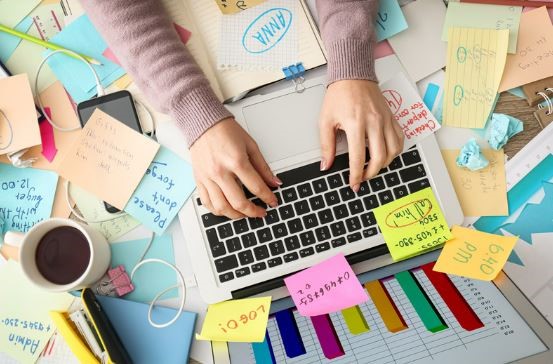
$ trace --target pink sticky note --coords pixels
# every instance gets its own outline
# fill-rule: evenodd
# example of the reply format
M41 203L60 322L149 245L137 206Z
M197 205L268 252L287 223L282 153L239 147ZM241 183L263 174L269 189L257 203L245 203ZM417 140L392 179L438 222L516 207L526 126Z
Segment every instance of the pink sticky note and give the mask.
M348 262L343 254L339 254L318 264L288 277L284 280L288 290L300 314L306 316L315 316L334 312L363 303L368 300L367 292L363 288Z
M53 161L57 153L56 145L55 144L54 133L52 125L47 121L43 121L39 126L42 144L42 149L41 153L49 162ZM48 117L51 118L51 112L49 107L45 107L44 110Z
M104 52L102 54L104 57L120 66L121 66L121 64L116 56L112 51L110 48L106 48Z
M394 52L389 43L387 40L382 40L384 41L379 42L374 49L374 58L377 59L394 54Z
M183 44L186 44L190 38L191 36L191 32L183 27L175 23L173 23L173 25Z

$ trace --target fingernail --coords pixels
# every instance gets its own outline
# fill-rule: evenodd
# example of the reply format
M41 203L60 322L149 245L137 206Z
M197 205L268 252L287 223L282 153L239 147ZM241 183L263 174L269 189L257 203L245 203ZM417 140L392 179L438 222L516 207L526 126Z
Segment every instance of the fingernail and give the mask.
M320 163L320 171L325 171L327 168L327 163L323 158Z
M276 208L278 205L278 201L274 201L270 203L269 202L269 206L273 208Z
M352 189L356 194L358 192L360 188L360 184L357 184L353 186Z
M273 176L273 181L276 185L281 186L283 183L280 178L276 177L278 176Z
M261 215L262 219L263 218L267 216L267 212L265 209Z

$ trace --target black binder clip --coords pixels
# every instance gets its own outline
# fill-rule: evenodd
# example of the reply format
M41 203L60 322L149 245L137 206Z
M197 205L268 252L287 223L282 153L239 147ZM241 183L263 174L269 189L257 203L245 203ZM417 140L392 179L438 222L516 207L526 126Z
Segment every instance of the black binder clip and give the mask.
M295 91L299 93L303 92L305 90L305 86L303 84L305 80L305 69L302 63L300 61L299 63L290 65L282 68L282 70L287 80L291 80L295 86Z

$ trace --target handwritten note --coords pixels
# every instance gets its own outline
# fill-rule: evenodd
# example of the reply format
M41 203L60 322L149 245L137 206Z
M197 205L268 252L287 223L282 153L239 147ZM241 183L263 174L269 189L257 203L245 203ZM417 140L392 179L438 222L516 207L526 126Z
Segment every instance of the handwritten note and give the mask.
M452 181L455 191L460 203L465 216L503 216L508 215L508 206L506 194L506 182L504 162L505 158L503 150L495 151L491 149L483 149L482 152L489 163L488 167L474 172L463 168L459 168L456 164L456 159L459 154L459 150L442 150L442 155Z
M453 238L445 244L441 253L433 269L435 271L453 274L470 278L489 281L495 278L505 264L518 239L517 237L509 237L486 233L471 229L458 226L454 226L452 229Z
M300 314L307 316L315 316L338 311L364 302L368 300L367 292L363 288L343 254L339 254L318 264L295 274L284 279L287 288Z
M73 183L93 193L105 201L121 210L123 210L158 150L159 144L125 125L100 110L96 109L82 130L79 136L68 152L66 157L59 167L59 173Z
M298 29L299 22L298 3L294 1L282 0L269 0L247 11L231 16L223 16L221 20L221 28L218 55L218 68L256 69L280 69L286 65L298 63L299 46Z
M0 266L0 287L2 287L2 294L0 294L0 350L22 363L34 363L37 359L55 330L48 313L50 310L59 311L67 311L74 299L71 295L64 293L50 293L34 286L23 274L18 264L12 260Z
M267 0L215 0L220 9L223 14L234 14L253 7L257 5L261 4Z
M0 154L10 153L41 144L40 131L38 125L38 121L32 94L28 78L26 74L22 74L11 77L0 79L0 109L3 113L0 113Z
M7 225L7 230L26 232L37 223L50 217L58 179L58 175L53 172L27 168L23 169L18 168L5 164L0 164L0 217L6 221Z
M492 110L501 78L506 59L509 31L505 29L501 30L462 28L448 28L448 40L447 61L443 121L444 125L456 127L475 128L483 128Z
M524 12L521 16L518 38L517 50L516 54L507 56L507 60L499 88L500 92L525 84L553 76L553 27L548 13L546 7L542 7L535 10Z
M200 335L196 335L197 340L206 340L228 342L262 342L265 336L271 302L271 297L259 297L246 299L232 300L210 305L207 312Z
M376 18L376 26L377 41L381 41L387 39L404 30L408 27L407 23L397 0L379 1L379 7Z
M424 189L379 207L373 210L375 216L394 261L402 260L439 247L451 238L451 233L438 203L430 187Z
M517 48L518 30L522 11L522 7L493 5L485 4L471 4L467 3L451 2L448 6L445 22L442 34L442 41L448 41L448 29L452 27L457 27L487 29L507 29L509 32L509 38L508 53L516 53Z
M404 148L405 150L440 128L440 125L424 103L414 88L403 73L398 73L395 77L387 81L380 85L383 94L393 114L395 119L399 124L404 134L405 138Z
M194 189L195 185L192 169L190 165L168 149L164 147L160 147L158 153L146 171L145 175L129 201L125 209L130 214L158 234L162 234L172 221Z

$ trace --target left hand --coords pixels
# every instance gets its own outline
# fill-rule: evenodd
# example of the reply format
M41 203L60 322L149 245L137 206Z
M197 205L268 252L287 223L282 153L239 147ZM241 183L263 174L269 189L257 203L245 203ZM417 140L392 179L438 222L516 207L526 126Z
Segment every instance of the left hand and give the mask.
M348 145L350 173L349 182L350 186L356 193L362 181L372 178L384 167L391 163L394 158L402 152L404 136L399 124L395 121L386 101L381 92L377 83L365 80L341 80L333 83L328 87L322 107L320 119L320 135L322 151L321 170L329 169L334 161L336 150L336 130L343 130L347 136ZM366 171L364 170L365 156L365 150L368 143L370 158Z

